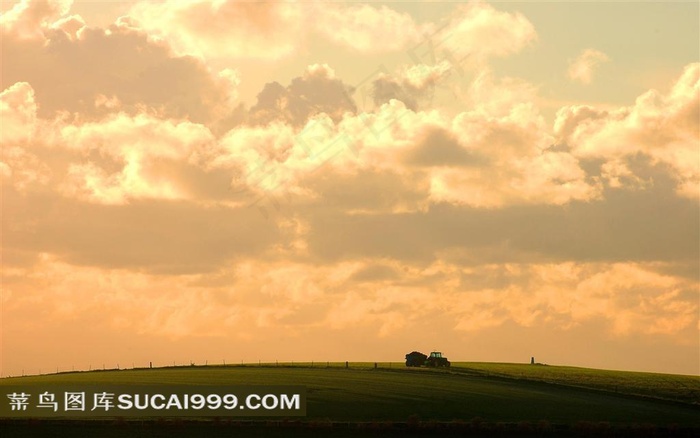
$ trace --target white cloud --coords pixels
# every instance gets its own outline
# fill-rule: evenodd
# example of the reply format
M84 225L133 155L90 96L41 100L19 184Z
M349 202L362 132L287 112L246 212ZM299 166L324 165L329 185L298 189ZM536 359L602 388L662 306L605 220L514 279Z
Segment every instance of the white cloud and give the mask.
M586 84L591 83L595 71L601 63L609 61L609 57L603 52L593 49L586 49L575 59L569 63L568 76L572 81L577 81Z
M51 27L52 23L66 14L69 10L73 2L72 0L22 0L17 3L9 10L0 16L0 26L3 32L8 32L21 39L43 39L45 31Z
M0 119L2 119L2 130L0 130L0 141L3 145L25 142L27 142L33 138L36 127L37 117L37 108L34 90L30 84L25 82L18 82L8 88L0 93Z
M451 118L437 111L414 111L394 99L374 111L343 115L318 113L296 128L281 120L263 126L237 126L217 140L203 124L172 121L155 116L121 114L91 123L68 124L60 130L60 145L78 155L65 168L66 181L57 184L67 196L82 196L94 202L122 203L131 198L191 199L192 182L183 177L183 168L230 172L236 190L299 196L307 201L315 198L316 178L324 178L329 183L366 172L377 172L400 177L406 198L422 192L424 201L405 203L401 195L396 198L396 206L423 208L429 203L444 203L494 209L517 204L546 204L559 205L602 198L601 179L592 178L582 168L578 160L603 156L610 162L603 167L600 178L616 188L634 183L638 189L646 186L624 163L624 158L641 151L656 161L673 166L680 195L692 196L698 180L698 156L697 123L692 120L697 111L698 67L689 66L667 97L652 91L640 97L634 106L610 113L576 106L560 110L555 125L556 133L572 150L549 149L556 142L534 104L537 90L525 82L484 73L476 77L467 93L469 109ZM313 65L289 87L308 102L315 85L344 86L327 65ZM7 130L24 136L35 112L29 86L18 85L4 93L5 100L13 103L12 117L21 117L19 128ZM411 75L408 69L406 75L426 85L441 69ZM447 143L443 145L425 143L432 132L443 132ZM420 160L418 156L444 154L438 161ZM90 156L88 151L99 151L100 159ZM231 80L238 78L231 72L223 74ZM115 98L102 97L105 106ZM6 162L15 174L16 163ZM59 168L53 174L59 178L63 171Z
M673 171L672 177L677 181L678 195L696 199L700 193L700 64L696 63L687 66L669 92L665 94L655 90L651 90L639 96L633 105L613 111L603 111L582 107L564 107L558 113L555 126L562 141L572 147L575 157L598 158L617 163L641 153L650 158L654 164L661 163L670 166ZM610 164L607 169L612 184L619 185L620 180L610 173L616 165ZM634 186L635 179L627 179Z
M439 52L444 52L457 60L462 61L467 57L471 60L466 63L480 62L489 57L503 57L518 52L537 39L537 34L532 24L526 17L519 13L511 13L499 11L485 2L476 1L457 7L446 27L439 27L436 34L431 37Z
M442 61L434 65L419 64L408 66L404 66L395 74L391 75L382 73L372 84L372 96L376 104L381 104L394 99L402 101L408 108L415 110L433 95L437 83L449 75L452 67L448 61Z
M199 0L186 2L175 0L169 0L164 2L138 2L130 11L130 15L137 20L137 24L151 34L164 38L178 54L200 56L208 58L252 58L275 59L295 54L299 47L299 38L303 38L306 7L301 3L282 1L264 2L210 1Z
M238 2L233 0L211 1L199 0L187 2L170 0L163 2L139 2L129 12L139 25L151 34L168 40L177 53L214 58L249 58L278 59L298 53L310 40L320 38L333 44L364 54L404 50L411 50L414 56L423 56L426 47L418 48L430 39L445 40L439 51L462 57L468 54L482 60L491 56L504 56L516 52L536 38L533 26L523 15L500 12L486 3L472 2L459 8L446 24L430 22L419 24L407 13L401 13L386 5L378 6L370 4L341 4L315 1L307 2L279 1L259 3Z
M430 26L421 26L417 25L408 13L400 13L384 5L377 7L367 4L359 4L347 6L342 5L319 3L316 8L314 22L315 29L324 37L335 43L362 53L372 53L401 50L417 42L423 32L428 30Z
M80 38L81 29L85 28L86 24L82 17L78 15L70 15L72 16L65 17L58 20L52 24L52 29L59 29L65 33L69 38L74 41Z
M495 80L489 76L481 75L473 82L472 109L448 118L436 111L413 111L399 101L393 100L379 107L376 111L347 114L336 123L323 113L313 117L303 126L293 129L281 123L274 123L266 126L233 128L224 138L212 162L214 167L236 169L243 181L256 191L278 194L293 193L313 197L314 178L321 177L327 179L335 173L339 179L369 171L405 176L405 194L424 191L425 201L494 208L515 204L565 204L575 200L590 200L600 198L600 187L588 181L576 158L568 152L558 152L547 150L554 140L539 113L532 103L536 91L527 84L513 80ZM446 133L449 145L425 144L425 139L435 130ZM424 163L414 155L427 156L439 152L446 154L439 165ZM320 174L316 173L322 166L328 170Z
M70 164L65 180L61 186L63 194L99 203L110 204L122 204L131 199L147 198L164 199L183 199L189 197L185 184L172 171L173 167L193 165L197 155L213 141L213 136L204 126L187 122L173 122L142 115L131 117L121 114L99 122L65 126L60 130L61 146L77 153L76 162ZM100 165L89 158L95 156L100 157Z
M43 132L40 121L37 117L37 107L33 88L27 82L18 82L0 93L0 120L2 120L2 128L0 132L0 146L2 146L2 172L3 178L8 180L14 188L22 192L34 188L42 188L49 182L52 173L50 168L36 156L33 145L44 142L44 138L39 138L38 133Z

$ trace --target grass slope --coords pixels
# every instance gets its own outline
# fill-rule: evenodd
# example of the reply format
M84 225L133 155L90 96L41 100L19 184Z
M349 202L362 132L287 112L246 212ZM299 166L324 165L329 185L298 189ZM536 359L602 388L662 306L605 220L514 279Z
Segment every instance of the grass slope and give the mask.
M515 379L536 381L569 386L595 389L608 392L677 401L692 404L700 405L700 376L694 376L639 372L603 370L561 366L534 366L527 364L497 363L478 363L460 362L453 365L453 371L463 373L486 376L495 376Z
M308 388L307 420L356 421L405 421L410 418L443 421L470 421L477 417L490 422L538 422L542 420L557 424L575 424L582 421L605 422L615 425L648 423L665 426L671 424L700 429L700 409L697 398L700 388L700 377L593 370L576 368L503 364L457 363L450 370L410 369L394 364L380 364L376 370L369 364L351 364L349 370L338 364L329 367L271 366L188 367L73 373L1 379L0 385L18 384L39 390L44 383L139 383L143 384L174 383L199 386L224 384L303 385ZM674 403L648 398L649 394L678 402Z

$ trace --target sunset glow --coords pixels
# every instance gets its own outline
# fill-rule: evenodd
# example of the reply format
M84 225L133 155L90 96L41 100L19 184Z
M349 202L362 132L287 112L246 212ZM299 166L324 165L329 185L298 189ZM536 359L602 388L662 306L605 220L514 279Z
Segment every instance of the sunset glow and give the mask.
M409 351L441 350L453 361L530 362L614 369L700 374L700 40L698 3L532 2L305 2L24 0L2 3L2 71L0 89L2 216L2 376L84 369L199 363L278 361L402 361Z

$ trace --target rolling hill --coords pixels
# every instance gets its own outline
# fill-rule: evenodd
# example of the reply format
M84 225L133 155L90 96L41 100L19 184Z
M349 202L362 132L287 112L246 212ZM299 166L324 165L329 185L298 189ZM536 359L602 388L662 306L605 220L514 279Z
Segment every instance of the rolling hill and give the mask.
M241 366L200 366L81 372L0 379L0 386L20 385L36 392L49 384L130 384L134 385L183 384L199 388L220 385L301 385L307 388L307 416L300 420L274 418L252 421L242 418L188 421L183 425L181 419L158 419L129 432L129 436L160 436L158 430L166 430L172 422L180 424L178 435L170 431L167 436L199 436L202 428L213 428L225 434L223 425L252 428L266 436L275 436L280 427L294 425L296 435L332 429L334 436L352 433L361 429L397 433L407 430L424 433L469 430L487 435L504 431L510 433L575 433L591 429L636 435L643 433L691 436L700 429L700 377L598 370L580 368L510 364L456 363L449 369L407 369L400 364L353 364L316 364ZM63 420L34 420L30 428L25 420L4 420L2 425L18 433L31 433L42 427L48 428L56 436L67 436L74 428L107 428L99 436L119 436L109 421L88 420L67 426ZM136 427L128 421L118 421L124 427Z

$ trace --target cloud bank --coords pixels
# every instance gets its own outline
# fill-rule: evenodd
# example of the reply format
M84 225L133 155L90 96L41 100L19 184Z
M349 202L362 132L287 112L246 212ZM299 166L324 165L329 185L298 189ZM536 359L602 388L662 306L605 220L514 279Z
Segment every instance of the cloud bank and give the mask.
M3 260L4 371L46 362L54 353L64 366L75 356L84 365L104 360L144 360L158 345L157 361L170 363L182 349L207 357L232 344L262 360L324 356L324 360L364 359L387 353L386 360L397 360L417 343L432 345L437 340L466 359L465 342L483 346L481 360L508 359L510 338L533 339L553 358L563 343L589 335L602 351L617 342L650 352L633 359L655 360L651 343L665 344L684 373L696 362L700 162L700 63L685 65L666 89L645 91L625 106L561 105L551 123L545 116L538 85L498 71L493 60L514 55L539 41L534 26L526 17L480 2L459 5L441 19L426 21L386 5L273 2L140 2L108 28L95 27L70 11L70 2L25 0L1 16L4 61L0 96ZM346 50L358 57L402 51L413 64L398 64L368 80L373 106L361 105L344 67L315 59L261 86L253 103L239 102L238 93L249 79L237 69L238 62L281 62L303 53L320 34L324 50ZM587 83L604 54L589 49L572 64L572 79ZM74 336L89 352L55 338L47 348L45 332ZM439 87L455 91L458 107L447 108ZM272 344L280 357L268 357L254 345ZM100 339L113 339L114 350L99 348ZM80 335L71 326L75 323L95 329ZM614 364L631 366L631 359L618 355Z

